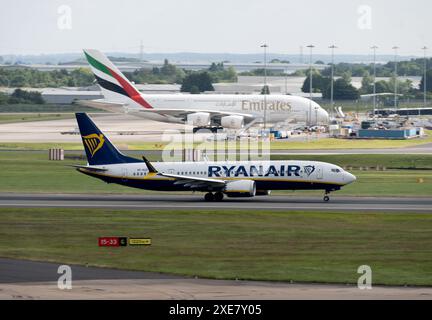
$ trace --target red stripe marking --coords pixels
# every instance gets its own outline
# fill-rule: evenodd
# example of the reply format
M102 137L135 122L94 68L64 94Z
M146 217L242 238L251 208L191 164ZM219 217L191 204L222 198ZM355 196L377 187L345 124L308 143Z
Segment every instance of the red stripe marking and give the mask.
M149 109L153 109L153 108L148 102L144 100L139 92L132 86L119 75L116 73L111 69L107 67L110 72L115 79L119 82L126 92L130 98L141 105L145 108Z

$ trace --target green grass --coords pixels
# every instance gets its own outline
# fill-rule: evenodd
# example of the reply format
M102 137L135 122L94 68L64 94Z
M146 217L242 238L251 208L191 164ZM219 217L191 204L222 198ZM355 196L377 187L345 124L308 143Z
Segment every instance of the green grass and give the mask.
M374 284L405 285L432 285L432 215L404 213L362 213L272 212L268 211L248 212L239 210L215 211L127 211L92 209L22 209L2 208L0 230L0 256L66 263L158 272L223 279L243 279L309 282L356 283L359 276L356 268L365 264L372 267ZM96 241L98 236L151 237L153 245L148 247L99 248Z
M412 154L358 154L316 155L310 154L312 155L272 155L270 160L301 160L322 161L336 164L340 166L350 166L355 168L364 167L368 167L385 166L386 168L401 169L399 168L408 169L432 169L432 155Z
M113 184L107 184L99 180L84 175L78 172L71 166L76 164L85 165L87 161L68 159L64 161L48 161L48 153L36 153L28 152L4 152L0 153L0 182L0 192L10 192L63 193L141 193L146 191L129 188Z
M84 149L82 143L66 142L55 142L33 143L11 142L0 142L0 150L18 150L16 151L25 150L31 151L34 150L47 150L51 148L61 148L65 150L72 151L80 151ZM117 147L121 149L125 147L129 150L162 150L164 145L158 142L133 143L127 142L116 143Z
M53 114L49 113L34 113L24 114L26 113L20 114L1 114L0 112L0 124L5 123L27 122L32 121L43 121L52 120L69 119L74 117L74 114L60 113Z
M284 150L317 150L340 149L370 149L393 148L400 148L418 146L423 144L432 143L432 134L429 133L427 137L415 139L403 140L359 139L342 139L328 138L316 139L312 137L309 141L276 140L269 143L271 151ZM82 143L60 142L32 143L20 142L0 142L0 150L48 150L49 148L60 147L66 150L83 150ZM167 145L166 143L156 142L135 142L125 141L120 144L130 150L163 150ZM248 149L248 144L243 141L236 144L231 142L226 144L226 149L230 150L239 149ZM208 142L201 144L195 144L200 149L212 150L216 148L221 148L220 142L217 143ZM179 149L185 148L181 143L174 143L169 146ZM258 146L253 146L253 148L258 148Z
M275 141L271 143L271 150L292 149L299 149L308 150L323 149L321 150L330 149L370 149L393 148L400 148L419 145L428 143L432 143L432 135L429 133L426 137L422 138L403 140L394 140L372 139L342 139L330 138L316 139L312 138L308 141L289 141L289 139L285 141Z
M0 152L0 192L22 192L55 193L148 193L152 191L129 188L112 184L107 184L97 179L89 177L78 172L69 165L86 164L84 160L49 161L47 153L42 153L23 151L17 152ZM358 177L356 182L344 187L335 194L342 195L367 196L430 196L432 192L432 170L423 170L432 167L432 156L426 155L334 155L330 156L297 156L289 158L300 158L325 161L341 165L362 166L386 165L388 167L408 168L412 166L424 169L422 170L402 170L404 169L381 171L371 170L367 171L351 170ZM305 194L321 194L321 191L280 191L276 194L298 195ZM424 182L419 183L420 177ZM155 160L153 156L150 160Z
M43 113L45 112L50 113L67 112L71 113L78 112L104 112L102 110L85 106L78 105L72 104L15 104L6 104L4 105L0 105L0 113L36 113L40 112Z

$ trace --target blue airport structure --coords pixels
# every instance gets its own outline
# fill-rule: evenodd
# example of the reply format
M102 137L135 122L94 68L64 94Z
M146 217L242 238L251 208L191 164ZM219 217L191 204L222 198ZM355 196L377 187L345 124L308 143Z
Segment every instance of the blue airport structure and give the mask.
M382 130L360 129L359 129L357 134L358 138L384 139L407 139L417 137L419 134L419 130L416 128L408 128L406 129L400 129Z

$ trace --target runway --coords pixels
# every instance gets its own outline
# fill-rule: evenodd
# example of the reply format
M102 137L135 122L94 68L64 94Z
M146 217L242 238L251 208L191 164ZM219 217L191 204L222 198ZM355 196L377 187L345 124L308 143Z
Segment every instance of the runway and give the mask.
M149 209L156 210L219 210L240 209L247 210L332 211L355 212L407 212L432 213L432 198L420 197L395 198L387 197L346 197L331 195L331 200L326 203L322 201L322 196L285 196L275 195L250 198L226 198L221 202L204 202L202 194L152 194L134 195L90 194L34 194L0 193L0 207L21 208L95 208L141 210Z
M432 287L401 287L373 286L371 290L361 290L354 285L336 284L311 284L257 281L215 280L180 277L154 273L111 269L70 265L72 272L72 290L62 290L58 288L57 281L60 276L57 272L60 263L37 262L22 260L0 258L0 299L146 299L228 299L232 300L267 299L432 299Z

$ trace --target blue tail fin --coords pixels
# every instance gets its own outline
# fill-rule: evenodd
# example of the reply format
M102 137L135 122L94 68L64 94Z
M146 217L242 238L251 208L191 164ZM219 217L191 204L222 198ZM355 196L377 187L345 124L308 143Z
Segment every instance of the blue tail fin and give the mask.
M142 162L142 161L125 155L120 152L98 128L86 113L76 113L76 117L81 135L84 147L89 165L95 165L112 164L125 163Z

